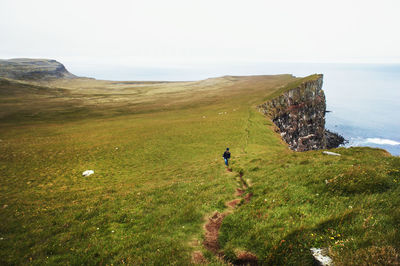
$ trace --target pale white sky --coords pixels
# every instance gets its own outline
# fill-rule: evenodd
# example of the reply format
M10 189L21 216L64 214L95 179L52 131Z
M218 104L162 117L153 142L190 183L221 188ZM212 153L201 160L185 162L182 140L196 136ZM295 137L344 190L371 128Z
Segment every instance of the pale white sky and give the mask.
M400 0L394 0L270 0L248 0L244 1L232 0L107 0L0 0L0 58L26 57L41 58L53 58L63 62L80 62L124 64L130 65L163 66L175 64L247 62L345 62L368 63L400 63Z

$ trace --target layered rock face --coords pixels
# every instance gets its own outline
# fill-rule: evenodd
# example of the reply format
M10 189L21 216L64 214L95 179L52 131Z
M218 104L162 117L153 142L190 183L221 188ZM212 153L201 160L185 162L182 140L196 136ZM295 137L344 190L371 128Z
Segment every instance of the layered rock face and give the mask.
M19 59L0 60L0 77L21 80L38 80L43 79L66 78L76 78L76 76L67 71L65 67L60 63L55 60L43 59L33 59L17 58Z
M292 150L299 151L304 151L337 147L345 141L342 137L325 129L325 120L326 106L325 95L322 89L323 79L323 75L314 75L301 80L280 95L270 100L259 106L259 110L272 119L274 123L279 129L282 137Z

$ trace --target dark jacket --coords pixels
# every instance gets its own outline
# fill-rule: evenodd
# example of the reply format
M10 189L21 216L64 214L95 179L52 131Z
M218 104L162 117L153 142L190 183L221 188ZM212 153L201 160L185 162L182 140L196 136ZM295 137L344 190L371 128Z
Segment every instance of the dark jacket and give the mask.
M229 151L225 151L223 155L223 158L228 159L229 159L231 155Z

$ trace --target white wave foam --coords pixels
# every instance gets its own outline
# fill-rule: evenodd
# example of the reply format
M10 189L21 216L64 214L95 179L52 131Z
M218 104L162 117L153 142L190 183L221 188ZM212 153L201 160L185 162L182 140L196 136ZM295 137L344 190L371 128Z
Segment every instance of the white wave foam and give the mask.
M381 145L400 145L400 142L394 141L394 140L378 138L367 138L366 141L366 143L371 143Z

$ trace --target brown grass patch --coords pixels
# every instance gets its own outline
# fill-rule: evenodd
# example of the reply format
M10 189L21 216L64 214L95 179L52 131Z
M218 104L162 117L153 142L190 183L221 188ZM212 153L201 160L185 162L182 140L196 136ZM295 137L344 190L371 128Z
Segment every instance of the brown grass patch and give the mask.
M208 262L201 251L194 251L192 254L192 263L195 264L208 264Z

